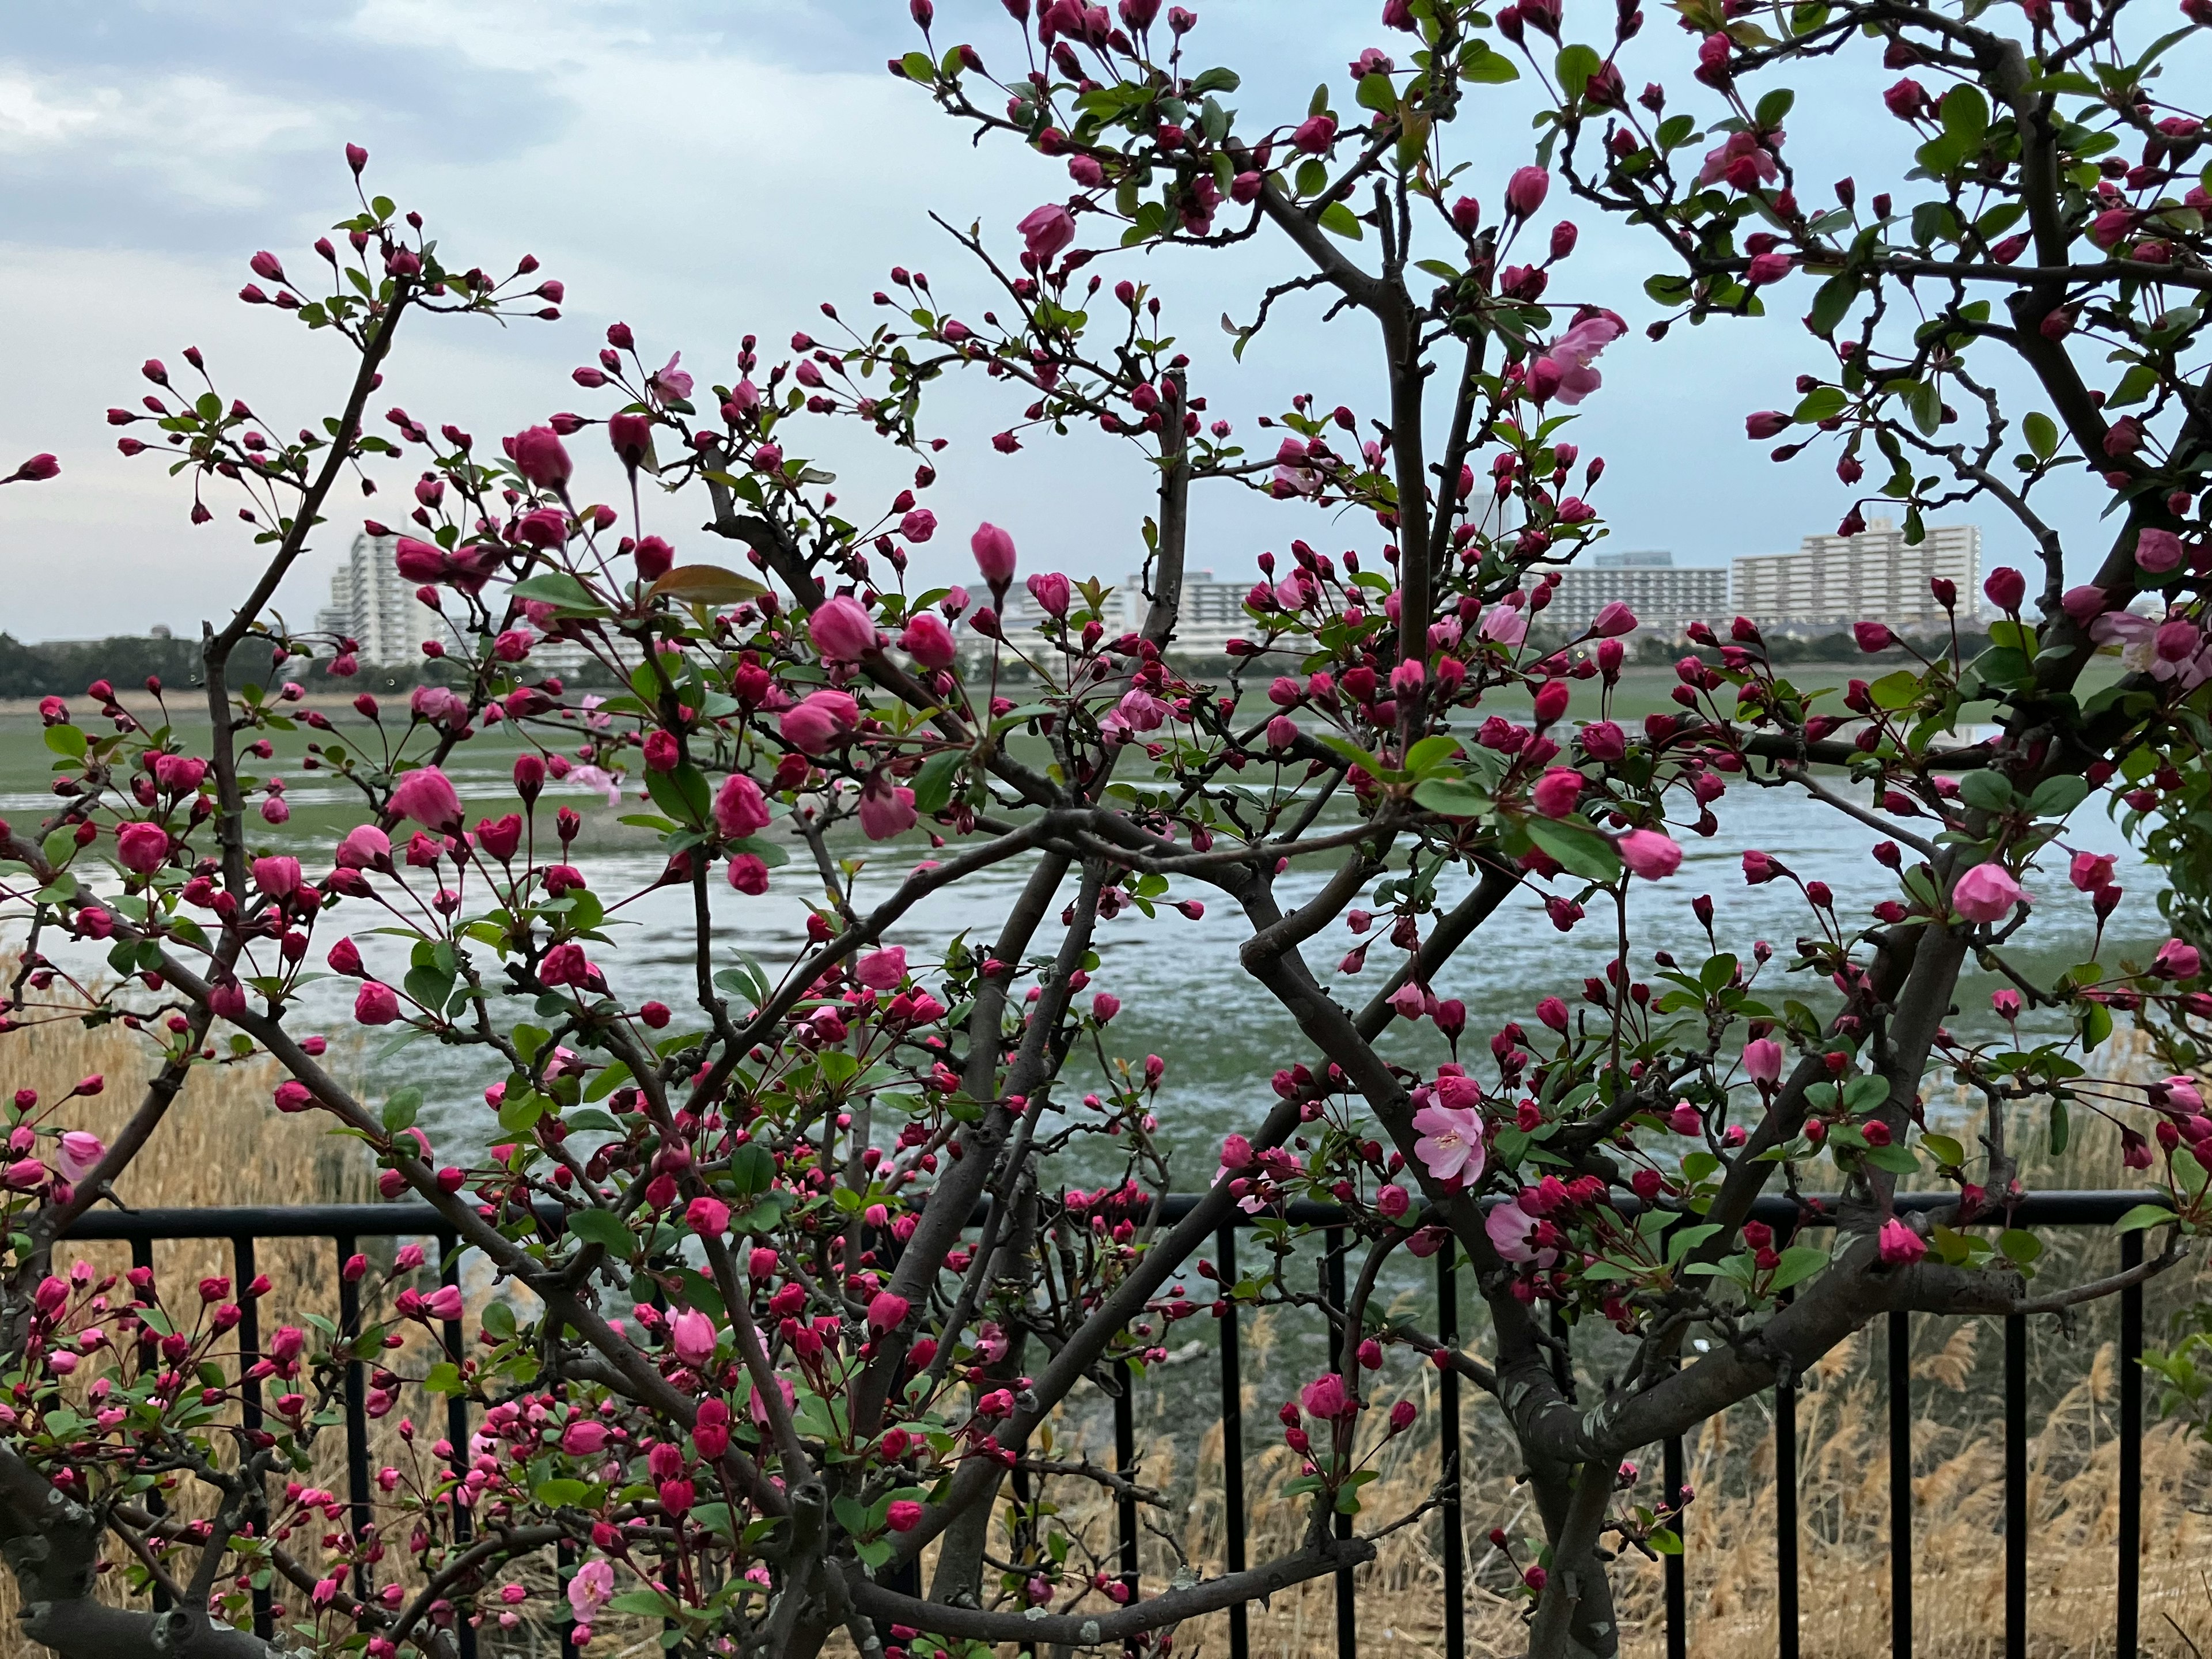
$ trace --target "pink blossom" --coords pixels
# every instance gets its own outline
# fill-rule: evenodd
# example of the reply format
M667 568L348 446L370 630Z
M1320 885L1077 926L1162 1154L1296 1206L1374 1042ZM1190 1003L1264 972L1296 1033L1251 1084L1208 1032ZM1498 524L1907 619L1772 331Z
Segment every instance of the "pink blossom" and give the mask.
M1026 587L1041 608L1050 617L1064 619L1070 606L1072 589L1068 578L1060 573L1040 573L1028 577Z
M1678 870L1683 856L1681 848L1662 831L1640 829L1626 832L1615 845L1623 861L1636 876L1654 880L1669 878Z
M728 1231L730 1211L728 1205L720 1199L703 1195L690 1200L685 1211L685 1225L693 1234L703 1237L719 1237Z
M2156 574L2170 572L2180 563L2184 550L2179 537L2172 532L2154 527L2147 527L2139 531L2135 549L2136 562L2142 570Z
M1377 1189L1375 1200L1377 1212L1387 1219L1396 1221L1407 1213L1411 1206L1410 1194L1403 1186L1394 1182L1385 1184Z
M1746 1074L1756 1083L1770 1085L1778 1082L1783 1058L1781 1045L1771 1038L1758 1038L1747 1043L1742 1052L1742 1060Z
M2009 916L2016 904L2032 902L2015 879L1999 864L1987 863L1974 866L1958 879L1952 891L1952 906L1960 916L1972 922L1996 922Z
M1521 607L1501 603L1493 605L1486 614L1479 630L1479 638L1493 641L1510 648L1517 647L1526 637L1528 624L1527 614Z
M769 825L770 816L762 791L750 776L734 773L721 784L712 805L717 830L725 836L734 840L750 836Z
M648 384L663 400L672 399L689 401L694 386L693 376L679 369L681 351L672 354L666 365L648 375Z
M1573 812L1586 781L1581 771L1567 767L1553 767L1546 771L1538 781L1532 792L1532 801L1539 813L1549 818L1565 818Z
M391 798L392 811L433 830L448 831L459 830L462 814L458 793L449 778L436 766L423 766L404 775Z
M338 868L359 870L388 866L392 851L389 839L383 830L372 823L357 826L345 836L336 850L335 863Z
M1879 1234L1879 1250L1881 1261L1890 1266L1906 1265L1917 1261L1926 1254L1927 1243L1895 1216L1885 1220Z
M1415 1146L1415 1154L1431 1176L1439 1181L1458 1180L1468 1185L1480 1178L1486 1162L1483 1120L1479 1111L1432 1103L1415 1113L1413 1127L1423 1133Z
M913 789L891 784L878 774L863 790L859 805L859 817L864 833L870 841L884 841L910 830L918 820Z
M1625 635L1634 631L1639 624L1632 609L1623 602L1613 600L1600 609L1590 625L1590 634L1601 638L1612 638Z
M2201 956L2197 948L2178 939L2169 939L2160 948L2152 965L2153 973L2165 978L2178 981L2197 978L2201 970Z
M1301 1401L1306 1414L1328 1422L1348 1419L1356 1413L1357 1407L1339 1374L1326 1374L1306 1384L1301 1391Z
M899 646L924 667L941 670L951 666L957 658L957 647L950 629L933 611L923 611L910 620L900 636Z
M830 599L814 610L808 621L810 636L821 656L828 660L856 661L876 647L875 629L867 611L859 600L848 595Z
M886 1514L886 1524L891 1531L902 1534L911 1530L919 1524L923 1513L921 1504L911 1499L894 1499L889 1506Z
M1046 264L1073 241L1075 234L1075 222L1066 207L1057 203L1041 205L1024 216L1017 225L1018 232L1024 237L1028 255L1041 266Z
M589 1626L614 1595L615 1577L611 1564L605 1559L594 1558L578 1567L568 1585L567 1594L572 1613L580 1626Z
M586 1457L596 1456L604 1450L609 1437L609 1431L606 1425L591 1419L578 1417L570 1419L564 1428L560 1443L562 1452L573 1456Z
M89 1132L76 1130L65 1132L60 1136L58 1164L63 1177L72 1184L81 1182L97 1167L106 1153L106 1147L98 1136Z
M520 474L529 482L542 488L556 488L564 485L573 471L572 462L559 437L551 427L541 425L529 428L505 441L504 448Z
M301 884L301 869L297 859L284 855L272 855L253 860L252 866L252 878L257 889L268 896L281 902L289 898L298 892Z
M1485 1231L1501 1258L1509 1262L1548 1267L1556 1258L1556 1251L1534 1248L1531 1242L1539 1223L1538 1218L1526 1211L1517 1203L1507 1202L1496 1205L1485 1214Z
M892 946L874 951L860 957L854 966L854 976L864 987L880 991L890 991L897 988L904 979L907 971L906 953L902 947Z
M2082 851L2075 854L2069 866L2069 881L2078 890L2084 892L2094 892L2112 884L2117 855L2106 854L2101 855Z
M125 869L141 875L151 875L167 861L170 845L169 833L159 824L142 820L123 823L117 831L118 859Z
M882 1334L895 1330L906 1318L911 1307L908 1299L887 1290L879 1292L872 1299L867 1309L867 1321L872 1330Z
M356 1021L365 1025L383 1025L393 1023L399 1018L399 1006L396 993L392 988L379 981L368 981L362 984L357 992L354 1012Z
M971 538L971 550L981 575L994 594L1002 594L1014 577L1018 556L1011 534L988 521L981 524Z
M1577 320L1552 343L1537 362L1549 364L1556 380L1558 401L1574 406L1601 385L1601 377L1592 366L1604 349L1627 331L1626 322L1611 310L1596 310Z
M1548 192L1549 175L1544 168L1531 165L1519 167L1510 177L1505 191L1508 210L1522 219L1530 217L1540 210Z
M689 1308L677 1314L669 1322L671 1345L678 1360L695 1370L702 1369L713 1360L718 1339L714 1321L702 1311Z
M822 754L855 726L859 718L859 704L850 694L830 689L815 691L779 716L779 730L783 740L806 754Z

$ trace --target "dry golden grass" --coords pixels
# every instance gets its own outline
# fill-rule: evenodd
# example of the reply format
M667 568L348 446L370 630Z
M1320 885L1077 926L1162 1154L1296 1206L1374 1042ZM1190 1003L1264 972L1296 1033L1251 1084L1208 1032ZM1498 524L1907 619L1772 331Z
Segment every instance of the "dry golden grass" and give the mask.
M2002 1440L1996 1322L1919 1321L1913 1334L1917 1652L1937 1659L1993 1659L2002 1650ZM2072 1335L2039 1321L2031 1338L2030 1651L2039 1659L2099 1659L2113 1652L2118 1404L2112 1312L2085 1310ZM1798 1413L1802 1651L1808 1659L1851 1659L1888 1650L1889 1589L1885 1336L1875 1330L1837 1349L1802 1384ZM198 1073L120 1189L132 1207L353 1200L371 1195L371 1172L354 1147L268 1108L269 1076L247 1066ZM1702 1659L1747 1659L1775 1652L1774 1445L1768 1400L1755 1400L1706 1425L1687 1447L1690 1652ZM1146 1584L1157 1588L1182 1559L1207 1574L1225 1565L1219 1423L1197 1432L1218 1396L1212 1353L1203 1352L1144 1385L1136 1408L1143 1481L1169 1496L1142 1552ZM2172 1426L2154 1426L2144 1445L2144 1652L2181 1659L2188 1640L2212 1651L2210 1466ZM1462 1389L1468 1651L1489 1656L1519 1653L1521 1603L1484 1534L1495 1524L1517 1537L1534 1530L1501 1421L1475 1390ZM1361 1654L1394 1659L1443 1655L1438 1519L1433 1513L1385 1539L1378 1561L1355 1574ZM111 1136L132 1107L147 1061L128 1032L56 1025L0 1039L0 1085L58 1095L94 1070L111 1084L69 1124ZM1281 1394L1246 1387L1249 1559L1295 1548L1306 1511L1272 1496L1293 1470L1271 1419ZM1419 1424L1384 1452L1363 1521L1370 1525L1405 1515L1429 1498L1437 1466L1437 1377L1424 1369L1410 1380ZM1253 1653L1266 1659L1318 1659L1334 1651L1334 1584L1323 1580L1249 1609ZM264 1242L258 1265L274 1279L265 1322L337 1310L327 1243ZM1624 1652L1638 1659L1663 1653L1659 1568L1642 1563L1620 1571ZM484 1632L485 1654L548 1659L557 1651L550 1569L532 1565L531 1619L509 1632ZM2061 1166L2046 1160L2026 1171L2032 1186L2108 1185L2119 1165L2093 1125ZM1114 1549L1113 1511L1090 1489L1063 1482L1064 1522L1103 1559ZM231 1270L226 1243L159 1245L155 1267L166 1285ZM1253 1378L1283 1373L1284 1329L1272 1315L1246 1322L1243 1364ZM2106 1270L2112 1241L2054 1233L2053 1277ZM1111 1448L1103 1415L1091 1401L1066 1410L1055 1427L1065 1448ZM1194 1622L1176 1635L1178 1655L1227 1653L1226 1614ZM2152 1333L2162 1310L2212 1291L2194 1273L2154 1287ZM30 1659L15 1628L13 1583L0 1572L0 1659ZM610 1634L593 1652L657 1651L649 1632ZM319 1482L343 1487L343 1450L332 1437L319 1458ZM95 1243L82 1253L105 1272L128 1265L125 1247ZM376 1427L373 1463L394 1450L396 1415ZM1644 1459L1645 1501L1656 1491L1656 1455Z

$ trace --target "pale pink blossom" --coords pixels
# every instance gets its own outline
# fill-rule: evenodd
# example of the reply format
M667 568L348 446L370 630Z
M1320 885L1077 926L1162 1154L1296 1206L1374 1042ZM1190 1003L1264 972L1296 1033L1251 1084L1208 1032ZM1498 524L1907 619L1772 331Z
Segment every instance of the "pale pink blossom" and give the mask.
M2010 915L2016 904L2033 902L2016 881L2000 864L1988 863L1974 866L1958 879L1952 891L1952 906L1960 916L1972 922L1996 922Z
M1431 1103L1414 1115L1413 1127L1423 1133L1414 1146L1415 1154L1432 1177L1440 1181L1457 1180L1468 1184L1480 1179L1485 1167L1484 1123L1480 1112Z

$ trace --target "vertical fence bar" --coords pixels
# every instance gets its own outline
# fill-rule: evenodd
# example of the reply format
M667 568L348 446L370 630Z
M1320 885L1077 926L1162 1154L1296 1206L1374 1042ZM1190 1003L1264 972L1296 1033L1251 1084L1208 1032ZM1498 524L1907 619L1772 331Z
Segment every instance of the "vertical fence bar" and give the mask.
M1796 1382L1794 1375L1776 1388L1775 1421L1777 1499L1777 1528L1778 1659L1799 1659L1799 1599L1798 1591L1800 1532L1798 1468L1796 1411Z
M1338 1659L1356 1659L1358 1649L1356 1593L1352 1569L1343 1567L1335 1573L1336 1646ZM1328 1297L1333 1306L1341 1312L1347 1307L1345 1264L1346 1237L1343 1229L1333 1227L1325 1231L1325 1261ZM1335 1535L1341 1540L1352 1536L1352 1517L1339 1510L1334 1517ZM1341 1350L1357 1346L1347 1326L1339 1354L1332 1357L1331 1370L1340 1362L1356 1368L1357 1359L1344 1360ZM1347 1388L1356 1384L1356 1376L1345 1378Z
M468 1467L469 1419L466 1400L458 1393L447 1400L447 1437L453 1447L453 1467L457 1478L465 1474ZM437 1236L441 1285L460 1288L459 1237L449 1231L441 1231ZM470 1615L476 1610L474 1589L465 1588L469 1601L465 1607L457 1604L456 1632L461 1659L477 1659L477 1631ZM462 1320L444 1321L442 1336L448 1359L457 1366L462 1364L465 1353ZM468 1512L458 1500L458 1491L452 1511L453 1537L457 1543L466 1541L472 1533Z
M1439 1388L1439 1431L1446 1494L1441 1507L1445 1659L1465 1659L1465 1572L1462 1501L1459 1486L1461 1476L1461 1443L1459 1378L1455 1370L1448 1368L1442 1372ZM1439 1341L1453 1351L1459 1346L1459 1316L1455 1265L1459 1247L1456 1240L1449 1237L1437 1255Z
M235 1289L242 1318L237 1328L240 1350L241 1425L249 1434L260 1429L264 1419L260 1381L246 1374L259 1358L258 1301L249 1289L257 1274L255 1241L251 1235L240 1234L232 1237ZM269 1581L274 1567L256 1575L262 1582L252 1591L255 1634L265 1641L274 1635L273 1598Z
M1247 1567L1243 1480L1245 1455L1243 1417L1239 1316L1234 1299L1229 1299L1220 1323L1219 1352L1227 1571L1233 1574ZM1225 1293L1238 1282L1235 1224L1225 1221L1217 1232L1218 1283ZM1228 1608L1230 1659L1249 1659L1248 1607L1241 1601Z
M2027 1336L2025 1316L2014 1314L2005 1316L2003 1336L2005 1437L2005 1550L2004 1614L2006 1659L2026 1659L2027 1636Z
M1910 1360L1910 1315L1894 1312L1887 1316L1887 1362L1891 1514L1892 1650L1893 1659L1912 1659L1912 1517Z
M135 1237L131 1243L131 1256L133 1267L150 1270L153 1266L152 1239ZM158 1518L166 1514L166 1504L161 1489L157 1485L145 1493L144 1506L149 1513ZM157 1582L151 1588L151 1606L156 1613L168 1611L173 1601Z
M1025 1566L1031 1565L1029 1559L1035 1534L1028 1513L1033 1498L1029 1474L1018 1466L1012 1471L1010 1481L1013 1509L1009 1525L1010 1542L1009 1559ZM1037 1650L1035 1640L1024 1638L1017 1650L1021 1659L1036 1659Z
M358 1358L348 1358L343 1390L349 1528L358 1547L372 1520L364 1368ZM361 1335L361 1305L358 1283L348 1276L345 1266L356 1252L356 1239L343 1233L333 1237L339 1273L340 1338L349 1345ZM357 1564L352 1575L355 1595L367 1597L370 1588L368 1568Z
M575 1565L575 1548L573 1541L564 1536L556 1546L556 1594L561 1599L559 1619L561 1659L579 1659L574 1634L578 1624L568 1599L568 1588L573 1579Z
M1680 1513L1685 1481L1683 1443L1678 1436L1665 1439L1662 1448L1662 1478L1668 1505L1676 1511L1676 1534L1681 1547L1663 1558L1663 1575L1667 1659L1686 1659L1686 1528Z
M1126 1483L1133 1483L1137 1470L1133 1427L1133 1376L1126 1360L1115 1362L1118 1389L1114 1410L1117 1472ZM1139 1539L1136 1500L1126 1484L1117 1498L1117 1527L1121 1581L1126 1589L1126 1606L1137 1601L1139 1581ZM1133 1640L1125 1644L1125 1654L1134 1656L1139 1650Z
M2141 1569L2141 1516L2142 1403L2141 1358L2144 1344L2143 1290L2138 1283L2127 1285L2121 1292L2119 1371L2120 1421L2116 1659L2136 1659L2139 1644ZM2139 1228L2121 1235L2121 1261L2124 1271L2142 1266L2144 1235Z

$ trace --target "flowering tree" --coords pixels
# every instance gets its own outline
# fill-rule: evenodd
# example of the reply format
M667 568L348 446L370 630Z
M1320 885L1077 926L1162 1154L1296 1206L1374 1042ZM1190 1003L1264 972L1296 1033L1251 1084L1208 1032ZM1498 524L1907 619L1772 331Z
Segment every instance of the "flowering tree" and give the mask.
M268 1574L295 1648L453 1653L456 1626L512 1605L511 1564L560 1543L574 1555L569 1601L588 1629L611 1615L666 1620L676 1650L809 1655L842 1627L862 1653L972 1650L1002 1641L1166 1647L1178 1621L1350 1565L1374 1553L1358 1495L1376 1444L1412 1425L1371 1409L1380 1371L1448 1368L1493 1395L1527 1465L1542 1535L1493 1534L1528 1609L1528 1651L1543 1656L1617 1648L1607 1544L1667 1547L1674 1517L1638 1500L1630 1455L1789 1376L1881 1314L2056 1310L2176 1260L2203 1229L2203 1109L2180 1078L2144 1090L2087 1073L2116 1012L2187 1024L2211 1013L2195 951L2043 981L2015 963L2032 868L2111 914L2112 863L2069 851L2065 825L2117 791L2129 823L2195 803L2211 664L2197 620L2208 464L2195 294L2208 288L2193 119L2149 90L2175 36L2145 48L2130 16L2029 0L2023 35L1974 5L1685 8L1710 119L1630 104L1617 58L1643 21L1624 7L1604 52L1546 1L1389 0L1342 115L1328 92L1265 125L1231 112L1237 76L1194 58L1196 17L1155 1L1005 0L1019 28L994 74L912 0L923 44L891 69L979 133L1054 158L1073 193L959 239L994 289L970 314L904 270L887 319L765 362L749 337L731 386L658 358L621 325L576 374L594 410L529 424L495 447L398 410L373 415L375 386L401 328L435 315L555 315L563 295L526 259L505 279L463 270L389 200L364 194L303 270L265 252L241 299L289 311L356 360L344 408L293 441L225 398L197 352L188 385L149 362L125 451L241 493L270 561L239 610L206 636L208 752L95 684L96 722L46 707L58 809L3 833L7 894L28 919L9 1024L118 1018L144 1038L143 1101L111 1146L72 1127L70 1102L16 1095L12 1109L0 1530L31 1633L64 1656L257 1655L246 1585ZM1567 301L1571 222L1543 222L1561 179L1663 239L1678 270L1651 290L1684 314L1755 313L1788 283L1808 290L1821 369L1753 437L1800 424L1905 508L1992 499L2021 520L2043 559L2034 608L2021 574L1987 585L2002 617L1982 655L1904 667L1827 707L1767 662L1758 629L1698 629L1673 695L1680 713L1613 719L1624 637L1637 625L1614 605L1566 647L1529 642L1553 577L1596 533L1601 465L1567 438L1626 324L1592 301ZM1183 1267L1235 1207L1339 1205L1364 1256L1344 1305L1327 1307L1336 1357L1281 1413L1314 1524L1296 1552L1137 1598L1054 1534L1045 1489L1101 1473L1054 1461L1039 1431L1085 1384L1162 1353L1165 1328L1207 1313ZM270 1320L260 1353L240 1352L239 1300L258 1288L57 1269L70 1224L111 1192L200 1065L262 1053L281 1070L275 1103L319 1115L516 1289L460 1364L407 1342L459 1293L415 1285L420 1253L403 1252L357 1333ZM1106 589L1046 570L1025 576L1047 622L1011 637L998 622L1024 561L1004 530L969 537L986 604L963 586L921 590L907 575L937 516L920 502L938 476L924 394L956 371L1003 381L1023 406L1001 452L1075 423L1123 439L1144 481L1144 621L1125 631ZM1165 1224L1164 1063L1116 1054L1100 920L1133 907L1164 929L1224 904L1243 919L1242 969L1312 1043ZM231 684L247 641L349 672L352 642L298 634L269 610L349 475L405 472L414 500L397 556L453 626L454 678L343 734L291 688ZM1237 330L1237 356L1301 290L1374 332L1388 402L1262 416L1255 446L1182 353L1149 287L1090 273L1118 250L1270 240L1286 271ZM1756 848L1750 880L1802 890L1808 926L1779 963L1733 938L1709 899L1703 960L1632 945L1651 889L1732 787L1782 791L1880 836L1872 855L1897 876L1870 917L1840 915L1833 895ZM2035 1240L2005 1225L2018 1188L2003 1108L2124 1118L2125 1160L2162 1189L2163 1249L2134 1275L2031 1290ZM1798 202L1781 123L1756 77L1870 40L1912 69L1886 96L1913 131L1915 200ZM1236 674L1194 684L1174 666L1194 490L1243 488L1316 525L1316 508L1374 526L1370 547L1330 558L1298 539L1249 593ZM681 1010L626 992L607 931L624 898L568 856L581 820L543 792L576 781L632 795L690 900L693 991ZM346 1363L373 1366L371 1410L404 1382L471 1401L481 1429L444 1461L386 1472L374 1529L287 1475L306 1468ZM1468 1044L1465 1007L1432 988L1522 889L1619 941L1609 970ZM413 1029L474 1063L487 1103L434 1149L416 1091L349 1089L324 1065L309 1012L328 969L356 982L353 1017ZM1480 1357L1384 1316L1370 1293L1399 1250L1464 1250L1490 1316ZM1534 157L1471 184L1448 142L1462 112L1526 71L1553 94ZM856 510L810 459L818 421L845 420L911 453L913 487ZM358 793L356 822L318 858L269 850L284 767L318 767ZM1961 969L1978 959L2072 1036L2014 1046L1944 1028ZM2073 475L2111 493L2116 531L2093 581L2068 588L2061 543L2031 503ZM805 891L806 941L761 966L714 927L714 890ZM931 896L1000 866L1019 895L979 942L923 943L908 919ZM521 809L472 824L444 764L465 739L504 733ZM532 662L547 641L579 646L629 689L580 721L580 700ZM1929 1124L1920 1097L1948 1067L1994 1109L1976 1148ZM174 1604L131 1611L90 1595L94 1563L119 1542ZM1750 1218L1761 1193L1833 1190L1835 1231L1787 1236ZM1279 1269L1218 1289L1216 1312L1310 1297ZM2014 418L1970 352L2010 354L2038 406ZM2135 653L2115 687L2071 689L2100 644ZM249 1432L228 1409L247 1379L282 1389ZM1899 1184L1933 1181L1954 1195L1908 1219ZM1056 1155L1127 1176L1067 1191ZM1602 1338L1611 1373L1577 1378L1571 1356ZM103 942L111 982L57 942ZM896 1587L937 1545L927 1600ZM994 1534L1011 1470L1033 1483Z

